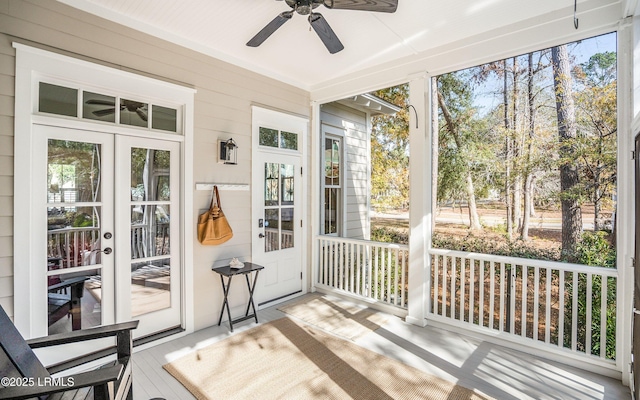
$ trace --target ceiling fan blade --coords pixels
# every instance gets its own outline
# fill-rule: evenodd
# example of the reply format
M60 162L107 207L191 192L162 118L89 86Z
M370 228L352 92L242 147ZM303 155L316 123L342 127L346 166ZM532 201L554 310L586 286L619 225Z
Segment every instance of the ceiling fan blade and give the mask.
M398 0L324 0L324 5L329 8L336 9L356 10L365 11L380 12L393 13L396 11L398 4Z
M280 14L268 24L249 41L245 45L252 47L258 47L272 34L286 22L291 19L294 11L288 11Z
M102 100L94 99L90 99L85 102L85 104L102 105L106 105L113 106L116 104L112 101Z
M135 110L136 114L144 121L146 122L148 119L147 115L144 111L139 108Z
M97 110L92 112L92 114L98 117L101 117L115 113L115 108L111 108L109 109Z
M324 44L330 53L334 54L344 49L344 47L336 35L322 15L319 13L313 13L309 15L309 22Z

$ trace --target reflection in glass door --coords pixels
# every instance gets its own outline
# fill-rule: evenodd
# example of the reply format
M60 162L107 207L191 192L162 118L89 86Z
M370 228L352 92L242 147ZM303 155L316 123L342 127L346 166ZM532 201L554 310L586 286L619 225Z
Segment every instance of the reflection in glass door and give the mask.
M290 164L270 163L265 163L265 181L264 185L265 189L264 213L265 239L265 252L277 251L294 247L294 165Z
M171 232L170 225L171 203L170 176L171 164L169 151L144 148L131 148L131 274L131 316L134 317L171 307L171 275L170 244Z
M94 327L110 321L114 312L104 303L105 291L114 290L111 283L112 271L111 242L102 238L111 235L111 221L103 222L112 218L112 203L103 198L105 184L112 185L112 178L107 171L111 169L113 160L112 138L105 135L82 136L75 132L61 131L47 135L46 144L46 205L47 227L46 235L47 331L49 335Z
M140 324L134 335L139 337L180 326L180 247L174 242L179 236L179 143L121 136L116 138L116 152L123 160L123 165L116 172L117 190L115 196L123 201L118 203L117 220L123 228L118 247L130 250L118 253L116 294L118 299L130 299L117 304L117 315L125 319L139 319Z

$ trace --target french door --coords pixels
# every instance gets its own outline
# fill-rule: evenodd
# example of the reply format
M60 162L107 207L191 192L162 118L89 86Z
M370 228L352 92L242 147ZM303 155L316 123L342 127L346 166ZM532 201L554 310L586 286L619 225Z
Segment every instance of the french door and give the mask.
M41 312L40 325L47 327L43 334L52 334L134 319L141 321L133 336L139 337L181 325L180 284L181 271L179 246L180 228L179 214L180 206L180 143L58 127L34 125L35 154L44 155L36 158L37 197L47 201L34 212L34 225L47 228L34 233L40 243L42 266L46 262L46 280L34 280L37 305L32 310L46 309L46 316ZM37 270L34 276L42 275Z

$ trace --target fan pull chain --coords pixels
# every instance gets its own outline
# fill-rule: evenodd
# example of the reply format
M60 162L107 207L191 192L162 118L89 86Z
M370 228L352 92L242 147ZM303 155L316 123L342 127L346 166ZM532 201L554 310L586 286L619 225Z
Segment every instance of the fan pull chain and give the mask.
M574 25L575 29L578 29L579 25L579 21L577 17L577 0L574 0Z

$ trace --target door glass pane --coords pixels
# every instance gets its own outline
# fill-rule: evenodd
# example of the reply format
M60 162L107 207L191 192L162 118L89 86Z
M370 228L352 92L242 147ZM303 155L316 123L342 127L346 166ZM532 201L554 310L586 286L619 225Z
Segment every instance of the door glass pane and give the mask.
M153 114L152 115L152 128L162 130L173 132L177 132L177 110L170 108L154 105L152 107Z
M47 238L47 259L56 261L53 264L62 269L96 264L100 264L100 231L101 207L86 205L86 203L99 202L101 193L100 144L58 140L48 140L47 169ZM80 207L77 203L84 203Z
M332 140L332 156L331 175L333 179L333 185L340 185L340 144L338 140Z
M100 201L100 182L101 174L100 167L101 149L99 144L58 140L48 140L47 190L47 203L89 202Z
M94 270L69 273L52 274L48 275L48 290L47 295L48 305L48 335L69 332L76 330L85 329L101 325L102 318L101 311L102 285L100 268ZM55 263L58 261L50 261L49 264Z
M138 316L163 309L169 308L171 305L170 258L148 262L133 263L131 266L131 313L132 317Z
M149 104L137 101L125 99L120 99L120 123L126 125L138 126L143 127L148 127L148 105Z
M79 90L41 82L39 84L39 111L49 113L68 116L77 117L78 91Z
M131 258L134 259L166 255L170 255L170 206L166 204L161 205L154 204L150 205L135 205L131 207Z
M294 205L294 165L281 164L281 174L282 182L281 186L282 190L282 205Z
M265 206L275 206L279 205L279 194L280 164L276 163L265 163Z
M83 92L83 118L88 119L105 121L114 123L116 114L115 101L116 101L115 97L89 92Z
M281 233L281 249L285 249L294 247L294 208L286 208L282 207L281 212L282 217L281 224L282 228Z
M131 201L170 201L170 152L165 150L159 150L139 148L131 148Z
M338 214L338 197L339 189L333 188L325 188L325 192L324 229L324 234L334 234L338 232L337 218Z
M278 130L261 127L259 129L259 144L263 146L278 147Z
M298 135L295 133L281 131L281 138L280 147L284 149L298 150Z
M265 252L275 251L280 249L279 242L279 231L280 209L265 209Z

